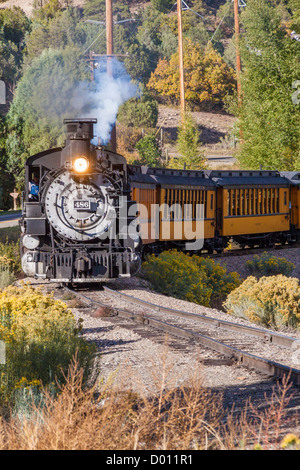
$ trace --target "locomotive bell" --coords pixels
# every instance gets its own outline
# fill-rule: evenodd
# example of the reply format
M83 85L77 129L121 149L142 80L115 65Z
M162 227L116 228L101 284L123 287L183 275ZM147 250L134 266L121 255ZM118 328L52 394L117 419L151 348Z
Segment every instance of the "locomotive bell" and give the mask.
M96 122L97 124L97 119L67 119L63 121L67 126L67 137L65 145L61 153L61 165L66 167L66 163L69 167L73 168L76 173L82 174L87 171L90 166L94 163L96 163L96 154L91 148L90 142L94 136L93 127Z

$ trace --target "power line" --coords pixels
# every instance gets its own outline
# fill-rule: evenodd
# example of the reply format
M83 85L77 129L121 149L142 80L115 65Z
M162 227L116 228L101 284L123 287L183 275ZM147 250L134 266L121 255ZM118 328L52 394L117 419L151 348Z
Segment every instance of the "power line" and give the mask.
M182 8L182 11L190 11L194 13L196 15L205 20L205 17L204 17L194 10L190 8L184 0L182 0L182 4L184 5L184 8Z
M85 54L92 46L106 31L106 29L104 29L96 38L90 45L81 55L81 56L85 55Z
M233 0L228 4L229 9L228 7L227 10L226 10L224 15L217 27L211 39L209 40L212 42L216 34L219 29L225 18L228 14Z

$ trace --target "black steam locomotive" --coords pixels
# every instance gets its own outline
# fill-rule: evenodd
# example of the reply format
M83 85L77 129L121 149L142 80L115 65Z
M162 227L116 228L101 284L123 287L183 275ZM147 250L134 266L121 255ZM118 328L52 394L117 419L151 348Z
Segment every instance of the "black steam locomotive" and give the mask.
M130 187L128 181L126 160L122 156L91 144L93 137L93 127L97 120L93 119L64 120L68 130L65 148L58 148L39 153L29 158L26 163L25 174L25 191L23 201L23 214L20 222L21 230L21 253L23 270L27 275L64 283L102 282L111 279L131 276L139 269L141 256L141 241L136 230L131 237L125 229L135 224L136 212L129 209L134 203L131 199Z

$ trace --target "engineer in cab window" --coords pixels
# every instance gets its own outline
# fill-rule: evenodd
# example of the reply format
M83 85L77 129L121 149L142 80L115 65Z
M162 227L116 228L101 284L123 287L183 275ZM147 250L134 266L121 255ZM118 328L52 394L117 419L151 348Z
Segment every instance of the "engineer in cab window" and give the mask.
M29 200L32 201L38 201L39 185L39 179L37 175L38 174L33 174L32 178L29 183Z

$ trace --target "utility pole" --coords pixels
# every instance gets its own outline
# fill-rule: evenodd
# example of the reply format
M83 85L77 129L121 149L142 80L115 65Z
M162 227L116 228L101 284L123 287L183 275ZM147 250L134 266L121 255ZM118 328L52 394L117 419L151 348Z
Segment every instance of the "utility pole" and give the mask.
M241 68L240 45L240 40L239 17L239 0L234 0L234 12L235 24L236 46L236 58L237 80L237 89L238 103L238 107L240 110L242 104L242 100L241 79ZM243 130L241 126L240 129L240 142L243 142Z
M106 0L106 30L107 50L107 55L112 57L114 48L113 41L113 17L112 4L112 0Z
M108 57L107 62L107 71L109 76L113 78L113 66L112 61L114 52L113 35L113 15L112 0L106 0L106 30L107 52ZM111 136L111 150L116 153L116 126L114 125L112 129Z
M178 34L179 56L179 61L180 83L180 93L181 111L181 115L183 121L185 110L185 96L184 73L183 50L182 22L182 0L178 0L177 2L178 24Z
M94 64L102 58L106 58L107 62L107 73L109 77L113 77L113 65L112 61L114 57L128 57L128 53L124 54L114 54L114 49L113 30L114 24L120 24L125 23L129 21L137 21L133 18L127 19L114 22L113 17L113 11L112 0L106 0L106 22L95 20L86 20L86 23L89 23L103 25L106 27L106 42L107 46L106 54L96 54L91 51L89 53L89 59L91 70L91 77L92 81L95 79ZM111 136L111 150L115 152L117 147L116 140L116 126L114 125L112 129ZM87 52L102 34L102 32L91 44L84 52L84 54Z
M241 65L240 48L239 43L240 39L239 38L240 34L239 23L239 0L234 0L234 11L235 25L236 47L236 59L237 79L237 83L238 101L239 107L241 104L241 73Z

